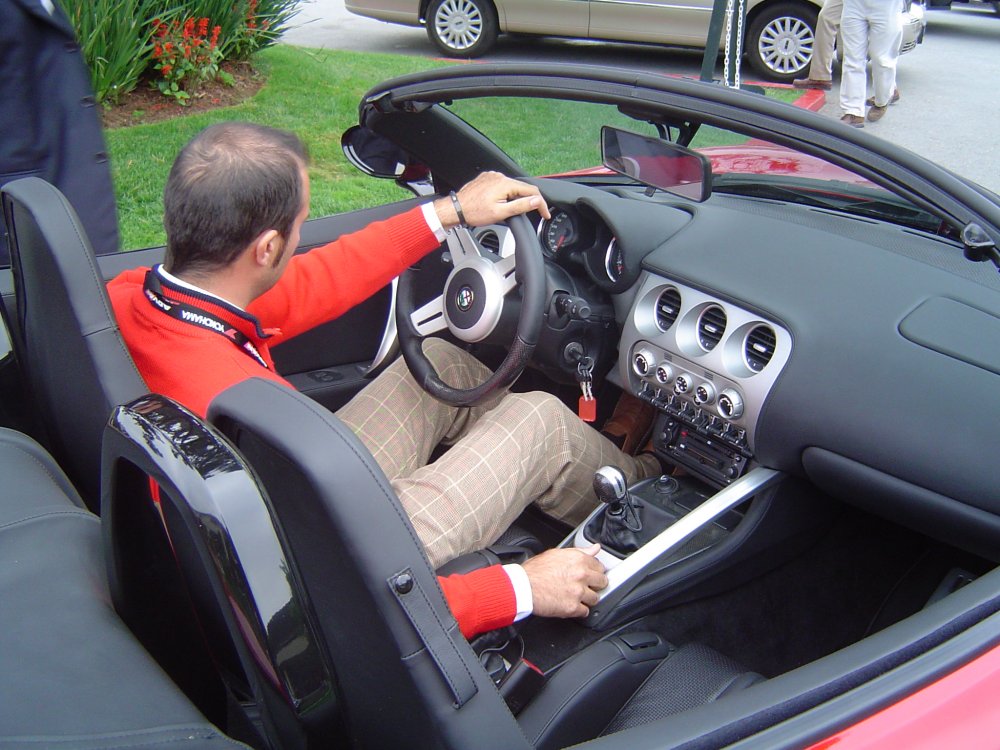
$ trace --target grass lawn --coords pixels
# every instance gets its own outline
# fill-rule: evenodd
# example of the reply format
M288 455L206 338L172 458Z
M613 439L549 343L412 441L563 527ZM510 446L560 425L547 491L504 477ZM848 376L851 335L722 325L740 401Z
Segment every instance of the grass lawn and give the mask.
M450 65L444 61L396 55L306 49L280 44L262 53L256 61L269 81L255 97L239 105L184 116L152 124L124 127L106 131L113 169L123 250L163 244L162 191L171 163L182 146L200 129L223 120L246 120L292 130L305 140L311 152L311 215L320 217L402 199L410 194L388 181L365 177L346 161L339 146L342 132L357 122L357 107L363 93L379 82L394 76ZM602 109L593 104L594 116L569 116L562 110L572 104L521 99L506 103L502 117L488 111L489 102L457 102L455 110L475 125L486 123L481 129L503 146L509 144L509 153L531 173L546 174L599 164L598 125L610 122ZM525 141L521 122L559 122L559 127L533 130L531 142ZM772 88L768 93L790 101L799 94ZM639 123L622 117L618 124L639 131Z

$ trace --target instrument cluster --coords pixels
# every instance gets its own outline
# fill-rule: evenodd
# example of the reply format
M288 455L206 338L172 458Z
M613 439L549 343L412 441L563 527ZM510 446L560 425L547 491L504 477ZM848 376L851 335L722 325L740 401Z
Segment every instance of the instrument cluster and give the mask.
M539 223L537 231L543 251L548 258L564 263L583 264L596 283L604 285L614 285L621 279L625 271L625 262L624 252L610 228L598 217L584 213L575 207L564 207L552 206L550 219L544 219Z

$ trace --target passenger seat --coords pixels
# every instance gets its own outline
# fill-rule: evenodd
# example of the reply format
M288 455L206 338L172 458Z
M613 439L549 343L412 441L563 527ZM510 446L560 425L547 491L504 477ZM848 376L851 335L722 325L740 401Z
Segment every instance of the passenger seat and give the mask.
M34 441L15 431L0 428L0 747L133 748L175 750L180 742L186 748L243 747L210 724L175 686L133 636L111 607L105 570L100 520L88 510L55 461Z

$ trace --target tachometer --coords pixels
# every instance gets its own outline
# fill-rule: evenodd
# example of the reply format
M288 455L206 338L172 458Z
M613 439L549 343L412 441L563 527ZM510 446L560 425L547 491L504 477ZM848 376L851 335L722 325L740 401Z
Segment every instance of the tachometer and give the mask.
M571 246L576 242L578 235L576 224L572 216L564 211L557 210L552 212L552 218L542 225L542 239L545 249L553 254L558 254L561 249Z

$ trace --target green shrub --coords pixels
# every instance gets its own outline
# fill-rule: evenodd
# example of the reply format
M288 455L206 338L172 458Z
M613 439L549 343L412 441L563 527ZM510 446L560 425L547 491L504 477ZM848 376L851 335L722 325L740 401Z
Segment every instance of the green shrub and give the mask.
M210 27L219 26L218 53L212 61L216 67L222 60L245 60L258 51L273 44L287 28L301 0L58 0L72 22L90 72L97 102L112 104L135 87L144 74L148 74L158 87L163 61L153 59L155 22L184 24L187 20L208 18ZM168 80L167 91L174 92Z
M149 63L152 46L149 30L153 0L58 0L75 28L84 58L90 69L92 85L98 102L116 103L119 97L133 89Z

